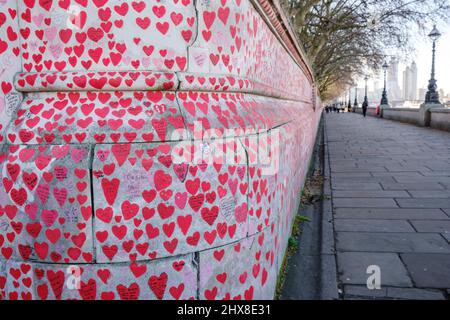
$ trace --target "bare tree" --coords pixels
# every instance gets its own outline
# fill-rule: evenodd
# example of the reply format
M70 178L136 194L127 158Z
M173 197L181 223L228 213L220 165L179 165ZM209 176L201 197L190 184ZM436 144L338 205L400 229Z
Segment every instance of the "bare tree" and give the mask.
M340 95L354 79L368 69L378 69L387 52L404 53L412 50L412 30L423 30L430 22L438 20L447 21L450 17L450 0L280 0L290 18L293 27L299 37L312 64L320 92L324 101Z

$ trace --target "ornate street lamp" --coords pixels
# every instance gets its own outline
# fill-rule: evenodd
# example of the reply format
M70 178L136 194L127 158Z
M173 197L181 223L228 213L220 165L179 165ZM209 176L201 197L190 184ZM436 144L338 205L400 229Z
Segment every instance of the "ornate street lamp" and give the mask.
M380 105L389 105L388 101L387 92L387 88L386 90L387 84L387 71L389 67L389 66L386 61L385 61L382 67L384 71L384 88L383 90L382 97Z
M435 78L435 61L436 43L440 37L442 35L441 34L436 27L436 25L434 25L433 29L428 36L429 36L433 43L432 56L432 64L431 79L429 80L428 91L425 98L425 103L434 104L440 104L439 98L439 94L437 90L437 82Z
M356 85L355 90L355 97L354 104L354 108L357 108L358 106L358 101L357 97L358 93L358 88Z
M368 97L368 83L369 77L366 75L364 79L365 81L365 92L364 101L362 106L364 107L362 108L367 108L369 106Z

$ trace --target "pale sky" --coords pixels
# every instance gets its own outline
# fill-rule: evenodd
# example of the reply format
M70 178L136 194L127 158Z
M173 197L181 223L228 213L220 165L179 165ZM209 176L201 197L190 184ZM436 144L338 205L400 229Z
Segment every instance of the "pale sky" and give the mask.
M450 26L441 28L442 35L437 44L436 61L436 77L439 90L442 88L446 94L450 93ZM428 86L428 81L430 77L431 67L431 52L432 44L429 39L422 39L417 45L417 53L415 59L418 66L418 87L420 88ZM404 70L404 66L401 66L400 70Z
M437 44L436 67L436 76L438 87L438 89L443 89L446 94L450 93L450 26L437 26L442 35ZM431 71L431 58L432 42L428 37L420 36L418 34L415 46L416 50L410 57L406 57L410 64L414 60L416 61L418 69L418 89L427 87ZM399 68L399 83L402 88L403 72L407 65L400 63ZM364 81L360 80L357 85L360 87L364 87ZM373 82L369 80L369 92L373 87Z

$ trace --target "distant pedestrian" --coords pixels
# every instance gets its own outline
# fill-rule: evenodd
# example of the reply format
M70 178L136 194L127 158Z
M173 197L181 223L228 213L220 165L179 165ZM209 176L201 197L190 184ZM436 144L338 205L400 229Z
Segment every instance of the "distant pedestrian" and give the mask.
M368 105L365 101L362 106L362 108L363 116L366 117Z

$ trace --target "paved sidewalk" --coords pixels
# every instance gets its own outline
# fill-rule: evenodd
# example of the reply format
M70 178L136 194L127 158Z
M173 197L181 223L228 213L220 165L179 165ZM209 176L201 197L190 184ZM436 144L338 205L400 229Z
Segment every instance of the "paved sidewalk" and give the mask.
M450 298L450 133L387 120L346 113L346 114L325 114L327 147L330 161L334 222L339 280L344 299L373 298L416 299L441 299ZM368 277L367 270L368 266L379 266L381 271L381 290L369 290L366 285Z

